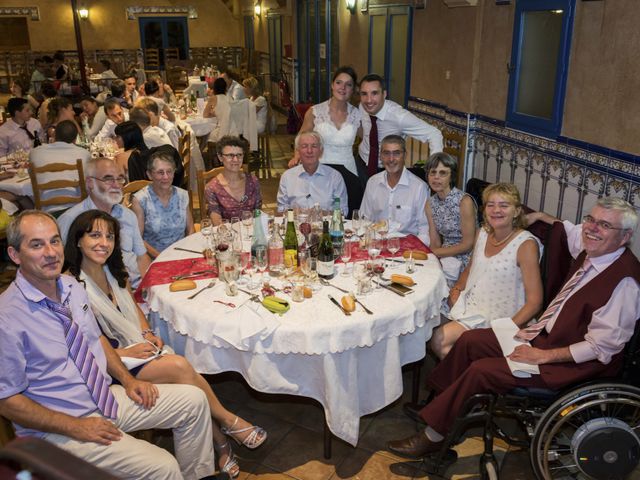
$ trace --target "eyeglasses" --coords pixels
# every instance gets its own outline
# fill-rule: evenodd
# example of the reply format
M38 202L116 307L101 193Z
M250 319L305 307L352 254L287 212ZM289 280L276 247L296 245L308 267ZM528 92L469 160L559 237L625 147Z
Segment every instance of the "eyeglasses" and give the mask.
M232 160L233 158L237 158L238 160L242 160L244 157L244 153L221 153L223 154L219 154L227 160Z
M404 155L405 152L402 150L393 150L395 151L382 150L380 153L381 156L387 158L392 158L390 157L398 158Z
M106 176L102 178L95 177L93 176L88 177L99 181L103 183L114 185L116 184L121 185L123 185L127 183L126 178L123 176L116 177L110 176Z
M428 172L428 176L433 177L438 177L443 178L448 176L451 174L451 170L437 170L433 169Z
M160 177L167 176L172 176L175 172L175 170L173 169L168 169L166 170L152 170L152 173Z
M606 221L601 220L597 220L590 215L585 215L582 220L586 224L595 224L599 228L606 231L615 230L627 230L627 228L619 227L615 227L610 223Z

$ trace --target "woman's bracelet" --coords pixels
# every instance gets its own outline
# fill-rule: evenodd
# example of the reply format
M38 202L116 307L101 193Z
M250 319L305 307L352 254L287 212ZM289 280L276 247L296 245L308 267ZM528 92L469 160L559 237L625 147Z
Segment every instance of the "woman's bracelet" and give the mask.
M142 331L141 334L143 337L147 334L151 333L151 334L155 335L154 331L151 329L146 329Z

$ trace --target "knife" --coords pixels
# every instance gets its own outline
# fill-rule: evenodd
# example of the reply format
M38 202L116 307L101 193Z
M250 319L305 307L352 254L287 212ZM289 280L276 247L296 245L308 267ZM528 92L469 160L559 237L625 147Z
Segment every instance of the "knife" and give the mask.
M201 255L203 255L203 252L185 248L179 247L173 247L174 250L177 250L191 253L195 253Z
M198 276L206 274L215 273L215 271L211 269L207 270L195 272L194 272L187 274L172 276L171 279L174 280L180 280Z
M403 260L392 258L386 258L386 260L388 260L399 263L407 263ZM425 264L421 263L414 262L414 265L419 266L425 266L423 265Z
M329 294L328 295L329 298L345 315L350 316L350 312L349 312L343 308L341 304L333 297Z

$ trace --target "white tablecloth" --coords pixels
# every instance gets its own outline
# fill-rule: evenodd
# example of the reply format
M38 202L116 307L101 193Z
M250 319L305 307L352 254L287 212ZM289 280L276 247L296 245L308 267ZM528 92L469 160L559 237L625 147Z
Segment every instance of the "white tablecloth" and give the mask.
M28 196L33 197L33 191L29 176L21 178L20 179L17 175L12 178L0 181L0 191L6 191L16 195Z
M212 131L215 126L217 122L215 117L211 118L206 118L197 115L193 115L181 120L190 125L196 137L200 137L207 136Z
M310 300L292 304L291 310L281 317L270 313L258 304L249 303L237 310L212 302L216 299L240 304L246 298L244 294L231 298L224 295L224 286L219 284L192 300L185 300L192 292L170 293L167 284L150 288L147 298L150 308L161 316L159 326L177 352L184 354L199 372L206 373L237 371L258 391L299 395L311 397L323 405L328 426L335 435L353 445L357 443L360 417L379 410L397 399L402 393L401 366L418 360L425 355L425 344L439 320L439 307L448 290L437 260L432 258L413 275L417 285L413 294L403 298L385 290L381 290L360 299L376 314L368 316L360 307L349 317L344 316L328 299L327 293L339 299L342 293L331 287L324 287ZM175 250L170 247L158 257L157 261L193 258L197 255ZM174 245L201 251L203 244L201 234L195 234ZM336 276L331 282L353 290L352 278ZM206 285L208 280L197 281L199 287ZM274 280L274 286L280 286L280 281Z

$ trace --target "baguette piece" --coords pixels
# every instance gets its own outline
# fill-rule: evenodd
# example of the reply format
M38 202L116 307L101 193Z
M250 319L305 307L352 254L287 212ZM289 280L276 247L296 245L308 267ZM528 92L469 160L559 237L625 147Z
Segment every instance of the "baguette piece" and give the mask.
M415 285L415 284L414 280L410 277L405 275L397 274L392 274L390 278L391 282L403 285L410 287Z
M406 260L407 259L412 255L413 259L416 260L427 260L428 258L428 254L422 251L416 250L408 250L404 252L403 251L403 256Z
M193 280L187 279L178 280L174 281L170 284L170 291L173 292L185 291L195 289L197 285Z
M344 310L348 312L354 312L356 307L354 298L350 295L346 295L341 298L341 303Z

